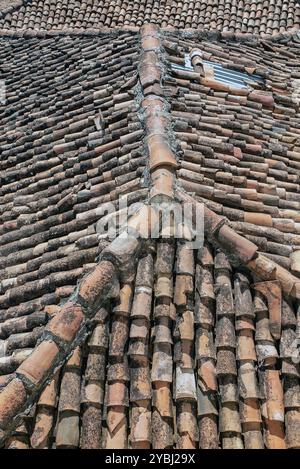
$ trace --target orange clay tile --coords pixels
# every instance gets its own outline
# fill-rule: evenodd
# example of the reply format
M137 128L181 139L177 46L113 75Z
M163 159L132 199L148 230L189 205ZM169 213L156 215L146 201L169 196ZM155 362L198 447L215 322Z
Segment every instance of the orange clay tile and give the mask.
M223 225L220 229L217 236L218 241L225 250L229 252L233 252L238 258L244 262L248 262L255 257L258 249L256 245L250 241L234 232L229 226Z
M157 382L155 383L155 387L153 390L153 406L155 406L159 412L162 417L173 417L172 398L171 391L167 384L162 382Z
M236 331L245 330L250 330L255 331L255 327L252 319L240 317L239 319L236 319L235 326Z
M47 305L44 309L44 310L50 317L54 316L61 311L61 307L57 305Z
M300 444L300 413L299 409L294 409L296 410L288 410L286 413L285 419L286 439L287 448L299 448Z
M110 406L123 406L127 405L127 392L125 383L121 381L116 381L114 382L109 384L108 387L107 405Z
M89 403L89 404L93 403L95 406L99 406L99 403L103 402L103 394L104 394L103 390L103 386L101 383L97 382L91 382L85 386L84 393L82 397L82 401L81 402Z
M37 346L33 352L21 365L18 369L18 373L22 374L27 378L33 383L37 386L40 384L50 371L52 367L57 359L59 354L59 350L56 344L52 341L43 341Z
M139 401L138 406L133 406L131 412L131 419L132 417L130 440L135 443L140 442L151 442L151 412L147 401Z
M152 51L160 47L160 42L156 37L146 36L141 38L141 46L143 50L148 51Z
M201 85L205 86L212 89L216 91L221 91L228 92L230 91L230 87L229 86L218 81L214 79L205 78L201 78Z
M279 265L277 266L276 267L276 277L282 285L282 289L288 294L295 295L297 299L298 297L296 296L298 291L297 288L297 283L299 283L299 279L295 276L293 275L287 270Z
M164 109L165 105L165 104L164 100L158 96L154 95L149 96L151 97L145 97L141 103L141 108L144 109L145 113L146 113L145 116L149 115L153 115L153 119L157 112L159 116ZM161 122L160 120L159 118L159 122ZM147 121L146 124L147 126Z
M241 411L240 409L241 417L241 422L243 423L258 422L260 423L262 421L261 416L259 403L258 399L254 399L249 398L251 399L246 399L241 402Z
M189 340L181 339L181 362L180 360L181 368L184 370L192 369L194 366L194 361L192 355L193 355L192 351L193 347L193 343Z
M156 24L144 24L140 29L140 33L142 37L150 36L155 37L157 37L159 29Z
M265 422L266 426L266 430L265 435L266 445L268 449L286 449L285 436L283 423L282 422L274 421L267 419Z
M170 172L168 167L163 167L163 166L153 170L151 175L153 184L152 188L150 192L151 199L154 203L157 200L172 199L174 195L174 175Z
M252 102L253 101L263 104L264 106L272 108L274 105L275 104L274 99L272 94L262 94L258 92L254 91L249 93L249 98Z
M66 366L69 368L80 368L81 364L81 355L82 357L81 349L78 345L74 350L72 354L68 360Z
M154 83L154 84L149 86L145 89L144 90L144 94L147 98L147 96L155 95L159 97L164 95L164 91L160 83ZM143 108L143 105L142 106Z
M115 273L115 267L111 262L107 261L101 261L95 268L92 272L82 279L79 290L79 294L82 299L85 300L88 304L93 305L97 301L99 296L103 291L110 284Z
M147 108L145 115L145 121L146 129L148 137L148 141L149 141L149 137L153 135L157 135L157 134L161 136L161 139L164 139L165 130L167 125L167 120L159 110L158 110L156 105L154 105L153 100Z
M16 376L8 374L10 375L4 375L0 376L0 389L6 386L6 385Z
M26 392L23 383L18 379L14 379L1 391L0 396L0 427L2 428L8 425L15 416L16 414L20 412L24 405L24 402L26 398Z
M268 303L269 319L269 323L270 331L273 336L276 340L280 339L281 333L281 315L282 297L280 283L277 281L272 281L268 282L261 282L254 285L255 289L263 294L267 299Z
M69 342L73 341L79 329L84 317L82 309L79 305L70 301L71 302L66 303L59 313L55 316L47 326L46 330L50 332L61 339Z
M237 359L242 360L251 360L256 361L257 357L256 356L255 347L253 337L253 332L250 330L243 330L238 334L237 339Z
M155 233L156 228L159 222L158 213L155 208L149 205L143 205L141 209L137 213L132 216L128 222L128 227L132 228L138 232L140 237L147 238L151 237L151 233Z
M300 249L291 253L290 257L291 261L291 270L295 275L299 275L300 271Z
M59 372L57 371L55 375L51 381L47 385L42 392L38 401L38 405L41 405L49 407L55 407L56 405L57 396L58 390L59 376Z
M161 73L157 66L153 63L152 64L144 62L141 66L140 69L140 78L141 84L143 88L148 88L146 87L156 84L154 83L159 83L161 78Z
M300 298L300 290L296 287L299 282L298 278L293 275L287 270L274 262L268 259L264 255L259 255L257 258L247 264L249 268L255 272L260 277L265 280L269 280L271 275L271 279L275 279L279 281L282 289L284 292L296 298Z
M193 289L193 284L192 279L190 276L186 275L177 275L176 278L174 297L174 303L177 305L186 305L187 303L187 298L186 296L188 293L192 293Z
M161 136L157 135L150 135L147 139L149 150L149 155L150 161L149 163L151 171L160 167L169 167L176 168L178 165L173 153L170 148L165 138Z
M204 205L204 225L205 233L209 236L213 236L216 231L226 222L225 218L220 216L214 212ZM183 203L190 203L197 207L198 202L193 198L189 195L181 190L176 192L178 199Z
M130 311L131 304L132 298L132 285L128 284L124 284L120 290L119 301L119 302L114 308L114 313L123 314L127 315Z
M272 218L270 215L266 214L249 212L245 212L244 215L244 221L248 223L251 223L262 226L273 226L273 223Z
M115 405L112 409L109 410L107 418L107 422L108 428L111 433L116 433L116 430L118 430L118 427L122 427L124 424L125 419L126 421L125 412L125 408L122 406Z
M259 253L257 257L255 259L251 260L246 264L258 277L259 278L263 280L271 280L276 279L276 264L264 256Z
M193 250L189 248L186 244L183 244L177 251L176 272L180 274L188 274L193 275L194 269L194 255Z
M193 340L194 338L194 319L193 312L188 310L183 313L182 317L182 321L179 325L179 330L181 339L184 340Z
M202 449L219 449L219 438L218 431L217 416L213 415L205 415L200 419L199 426L199 447Z
M171 280L167 277L162 276L157 279L157 282L155 288L155 294L157 298L164 297L172 298L173 296L173 284Z
M30 444L33 449L48 449L50 445L50 440L52 432L54 417L48 410L44 409L44 410L38 413L36 419L34 429L30 439Z
M299 10L296 2L286 4L283 0L279 0L275 5L267 3L263 8L252 2L239 5L232 3L219 2L212 6L208 1L200 5L197 1L165 4L162 0L142 0L136 5L122 1L113 4L91 0L78 5L75 1L69 2L67 9L53 0L46 4L47 8L40 8L39 3L31 3L22 9L20 1L12 1L2 7L1 26L4 35L12 31L17 35L25 33L37 37L44 37L46 31L50 31L55 36L64 33L76 36L82 34L95 36L100 32L108 34L112 31L124 34L132 34L140 31L140 25L143 25L143 35L155 35L159 24L166 32L176 35L183 30L190 35L200 31L204 28L212 33L212 39L220 38L225 43L235 40L238 44L251 40L254 35L255 41L261 39L265 52L275 54L276 48L275 38L283 39L292 35L299 27ZM250 74L258 73L261 65L254 60L252 53L249 58L242 57L245 70ZM293 60L294 55L287 55L287 59ZM207 42L207 35L203 37ZM279 90L282 85L278 84Z
M234 147L233 153L235 158L238 158L240 161L242 158L242 152L240 148L238 147Z
M217 385L216 372L214 363L210 360L202 361L198 369L198 373L200 378L205 384L207 390L213 391L217 391Z
M265 383L266 405L267 415L270 420L283 421L284 419L284 411L283 396L283 392L278 370L265 370Z

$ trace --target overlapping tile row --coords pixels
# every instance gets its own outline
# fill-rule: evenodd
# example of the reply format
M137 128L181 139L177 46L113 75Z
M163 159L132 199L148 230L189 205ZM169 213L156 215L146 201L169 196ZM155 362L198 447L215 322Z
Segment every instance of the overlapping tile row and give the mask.
M136 110L134 88L137 78L138 38L127 33L119 36L112 45L110 36L94 38L49 38L44 40L24 39L1 39L1 52L3 57L2 74L6 88L6 102L1 107L1 173L0 208L1 212L0 245L1 270L0 275L0 371L2 375L12 373L30 352L40 337L44 325L57 309L57 305L72 294L78 278L95 265L98 249L99 219L103 228L119 209L120 198L128 198L128 206L145 197L147 191L140 182L146 162L140 142L143 132Z
M132 299L132 283L128 277L128 282L121 287L120 294L120 300L116 306L112 311L111 324L108 353L108 363L107 368L103 375L106 373L105 400L104 414L105 424L103 427L103 441L102 446L107 449L120 448L126 448L128 437L128 408L129 404L128 387L129 376L128 361L126 350L128 345L129 327L129 318Z
M297 87L300 72L298 64L299 43L273 44L263 41L243 43L243 57L240 53L240 44L231 41L211 42L194 38L184 39L169 33L163 42L168 55L169 77L166 83L170 90L171 111L176 131L176 137L181 143L182 155L179 162L180 168L177 172L178 179L185 190L193 193L216 213L229 218L231 227L254 243L270 259L299 275L300 218L299 177L300 154L299 137L299 121ZM203 61L220 64L226 69L248 74L251 84L243 88L220 82L210 72ZM192 55L193 70L185 68L185 54ZM253 73L262 78L260 82L250 79Z
M149 250L145 252L138 262L135 282L133 283L132 288L133 294L130 315L130 324L128 350L130 383L129 400L129 440L131 448L140 449L147 449L151 448L152 436L151 413L151 399L152 395L150 369L151 363L151 325L153 321L153 317L152 312L153 308L154 270L154 261L155 247L153 244Z
M263 0L258 2L254 0L235 0L215 2L211 0L194 1L162 0L147 0L137 1L115 0L70 1L66 0L23 0L1 11L0 27L8 29L26 29L30 30L39 29L55 29L74 28L79 29L92 28L99 29L105 27L113 28L123 26L140 27L145 23L154 23L162 28L171 27L178 29L202 29L257 34L266 34L270 35L287 31L300 26L300 11L296 0L288 1Z
M166 240L158 243L157 250L157 255L155 265L155 300L153 316L154 321L152 335L153 344L152 349L153 357L152 361L151 378L153 388L152 405L152 444L154 449L161 449L173 447L174 441L174 407L173 394L174 390L173 381L173 329L175 317L173 298L173 267L175 251L174 242Z
M189 249L186 243L177 243L176 261L175 268L176 276L174 290L174 302L176 309L176 322L174 332L174 353L175 371L174 396L176 403L176 424L177 428L176 437L176 447L182 449L193 449L197 447L198 437L197 410L197 399L199 408L201 398L197 393L195 372L197 353L197 347L194 348L195 338L194 321L194 291L193 287L195 271L194 254L193 250ZM196 356L194 359L194 350L196 350Z
M227 256L220 250L207 243L199 250L189 250L183 241L160 240L156 245L151 243L140 255L134 275L120 287L119 294L104 304L95 315L93 333L84 345L76 349L62 370L58 371L42 393L32 409L6 443L6 447L31 448L203 448L261 449L266 448L299 448L300 387L299 382L299 364L296 360L294 342L299 340L297 306L283 295L276 281L259 282L245 269L232 267ZM281 331L279 341L276 329Z

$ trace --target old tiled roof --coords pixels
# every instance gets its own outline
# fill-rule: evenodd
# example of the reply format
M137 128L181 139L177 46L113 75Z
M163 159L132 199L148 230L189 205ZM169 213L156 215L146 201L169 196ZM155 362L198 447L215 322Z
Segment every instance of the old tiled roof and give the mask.
M163 28L170 27L181 29L191 28L195 29L225 31L240 33L263 34L271 35L288 31L294 28L299 29L300 23L300 9L296 0L203 0L199 1L159 0L141 0L137 1L113 0L21 0L3 9L0 21L0 28L15 29L69 29L78 28L82 29L90 28L101 29L105 27L113 28L118 27L140 27L145 23L154 23Z
M1 107L1 216L1 313L8 319L15 319L47 305L57 303L60 297L68 296L72 286L83 272L83 266L95 262L98 242L93 225L111 205L117 207L121 196L126 193L130 203L137 201L147 193L140 181L146 161L141 148L142 127L135 109L133 89L137 79L138 50L135 37L122 33L113 43L110 36L94 38L60 38L17 40L1 40L2 71L1 76L6 82L6 105ZM45 319L39 316L36 326Z
M300 77L298 63L300 40L287 48L284 44L269 44L263 41L243 43L243 55L240 54L240 45L226 40L216 43L207 40L183 39L174 34L165 38L164 42L169 68L168 85L174 88L170 101L176 137L180 142L182 154L181 166L178 172L178 179L187 191L194 192L215 212L225 216L230 220L230 226L258 245L260 250L283 266L295 270L293 249L300 244L300 191L300 129L298 87ZM221 64L227 71L249 73L249 79L258 75L264 79L262 83L253 81L250 87L236 89L233 84L222 83L207 76L199 80L199 70L184 70L185 56L192 50L208 62Z
M0 45L3 58L0 71L6 82L6 104L1 106L1 253L0 394L0 440L6 448L125 448L264 448L300 448L300 368L294 352L299 338L300 291L299 178L300 151L299 100L297 88L299 41L297 34L280 42L245 38L242 45L236 37L164 33L151 26L143 26L141 34L121 32L110 35L88 35L2 38ZM190 224L176 228L177 238L161 231L159 240L149 239L149 228L162 226L155 202L168 202L204 207L205 246L188 250ZM107 221L106 210L120 211L125 196L130 204L143 200L145 205L129 219L129 231L110 242L96 232L96 223ZM247 86L242 87L220 81L209 63L247 75Z

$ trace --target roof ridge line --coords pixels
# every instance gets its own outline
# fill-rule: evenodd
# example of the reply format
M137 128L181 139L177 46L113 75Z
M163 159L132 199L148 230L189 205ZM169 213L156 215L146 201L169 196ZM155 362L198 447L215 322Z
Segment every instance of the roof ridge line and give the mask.
M300 43L300 29L296 28L271 35L268 34L244 33L224 31L219 31L211 29L176 28L171 26L160 27L152 23L146 23L141 27L128 25L113 27L104 26L100 28L82 28L44 29L38 29L30 30L25 28L15 29L0 28L0 36L15 38L44 38L60 36L100 36L104 34L116 34L125 32L139 33L144 26L155 26L157 30L165 34L170 34L174 33L191 38L197 37L199 39L216 40L225 40L235 42L244 43L256 41L258 43L266 41L273 43L288 42L296 38Z
M44 38L60 36L100 36L104 34L117 35L118 33L127 32L139 33L141 27L135 26L124 26L122 27L111 28L109 27L102 27L101 29L91 28L73 28L55 29L41 30L43 29L29 30L24 28L15 30L12 29L0 28L0 36L16 38Z
M219 215L207 207L204 202L204 227L206 236L215 244L223 250L226 254L230 254L234 251L236 258L254 273L263 281L278 280L284 293L289 295L300 301L300 279L293 275L286 269L257 251L259 247L245 237L240 235L232 228L228 224L227 218ZM191 203L197 206L200 202L180 188L176 190L179 201Z
M142 27L140 31L141 39L141 51L142 53L139 71L140 81L144 98L141 103L141 108L143 112L144 123L146 130L146 143L149 155L149 167L151 184L150 195L150 202L157 201L174 200L174 190L176 178L176 171L178 164L176 157L171 147L169 136L171 129L169 106L168 102L164 95L163 84L163 64L161 60L162 52L159 28L155 25L148 24Z

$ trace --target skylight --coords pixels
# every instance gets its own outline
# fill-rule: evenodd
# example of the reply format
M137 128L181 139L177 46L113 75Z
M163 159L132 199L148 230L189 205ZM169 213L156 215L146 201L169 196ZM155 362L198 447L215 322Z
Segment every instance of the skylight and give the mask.
M213 69L214 80L236 88L244 88L251 87L252 82L259 83L263 84L264 81L263 78L258 75L253 74L249 74L245 72L238 72L238 71L223 67L221 64L211 61L203 60L204 69L211 68ZM185 54L185 65L181 66L177 64L173 64L172 67L175 69L181 69L194 71L189 54Z
M214 77L217 81L240 88L247 88L252 82L263 83L263 79L260 76L252 74L251 75L245 72L240 72L226 68L225 68L220 64L204 60L202 64L212 67L214 70Z

